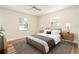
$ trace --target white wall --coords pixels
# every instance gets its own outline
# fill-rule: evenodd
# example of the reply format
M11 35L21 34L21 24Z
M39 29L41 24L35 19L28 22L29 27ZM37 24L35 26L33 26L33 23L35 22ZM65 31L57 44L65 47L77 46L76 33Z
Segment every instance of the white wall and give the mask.
M32 15L24 14L13 11L7 9L1 8L0 9L0 21L1 19L0 23L2 20L2 26L5 28L6 32L5 30L6 36L6 37L8 40L12 40L17 38L26 37L24 36L29 35L35 33L37 30L37 17ZM28 19L28 27L29 25L28 31L20 31L18 25L18 21L19 17L24 17Z
M77 41L79 45L79 5L78 7L78 23L77 21L78 25L78 30L77 28L78 34L78 41Z
M2 15L1 17L2 13L0 13L0 28L2 24Z
M12 40L18 38L26 36L37 32L38 29L38 32L40 28L39 28L42 24L46 26L44 27L49 27L50 25L50 17L56 16L60 17L59 22L61 28L65 31L66 29L65 25L66 23L70 23L71 25L71 30L70 28L71 32L73 32L75 35L75 42L78 42L79 44L79 37L78 39L79 35L79 16L78 18L79 14L79 7L77 6L73 6L75 7L72 7L65 9L55 12L51 13L38 17L32 15L24 14L17 12L2 8L0 8L0 25L2 22L2 26L5 28L6 32L5 30L6 33L6 37L8 40ZM18 21L19 17L26 17L28 20L29 26L28 31L20 31L18 27Z
M46 26L44 27L49 27L50 25L50 17L51 17L55 16L60 18L58 20L60 21L58 22L60 25L60 29L61 27L63 31L67 31L66 30L65 24L68 23L70 23L71 24L70 31L75 34L75 39L77 42L78 38L78 32L77 34L78 30L77 32L78 26L78 19L77 12L78 14L77 9L78 6L74 6L72 7L55 12L51 13L50 13L46 15L41 16L40 19L40 26L42 24Z

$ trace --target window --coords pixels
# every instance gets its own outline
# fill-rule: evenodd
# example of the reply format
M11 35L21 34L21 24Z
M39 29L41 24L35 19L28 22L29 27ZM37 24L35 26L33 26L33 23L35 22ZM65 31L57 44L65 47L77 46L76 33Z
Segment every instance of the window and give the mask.
M27 18L24 18L20 17L19 20L19 30L27 30L28 28L28 23Z

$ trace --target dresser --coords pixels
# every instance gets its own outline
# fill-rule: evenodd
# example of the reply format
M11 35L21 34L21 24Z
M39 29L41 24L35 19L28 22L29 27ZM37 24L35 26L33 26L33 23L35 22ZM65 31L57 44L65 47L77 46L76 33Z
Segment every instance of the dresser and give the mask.
M2 54L6 53L6 48L5 43L5 39L3 35L0 35L0 54Z
M74 34L72 33L64 32L63 31L61 35L63 40L68 41L73 41L74 39Z

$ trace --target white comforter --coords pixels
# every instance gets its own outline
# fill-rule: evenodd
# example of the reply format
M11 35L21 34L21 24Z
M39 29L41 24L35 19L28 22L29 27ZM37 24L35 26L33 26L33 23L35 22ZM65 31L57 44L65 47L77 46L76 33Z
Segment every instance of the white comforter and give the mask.
M60 37L62 36L58 35L53 35L41 33L38 33L38 35L40 35L48 37L53 38L53 39L55 42L56 45L59 41L60 43Z

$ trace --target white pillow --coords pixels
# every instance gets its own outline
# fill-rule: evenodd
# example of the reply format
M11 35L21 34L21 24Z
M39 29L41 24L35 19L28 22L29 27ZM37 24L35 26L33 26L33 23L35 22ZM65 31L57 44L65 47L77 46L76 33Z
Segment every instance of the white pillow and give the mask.
M51 35L60 35L61 31L59 30L52 30Z

